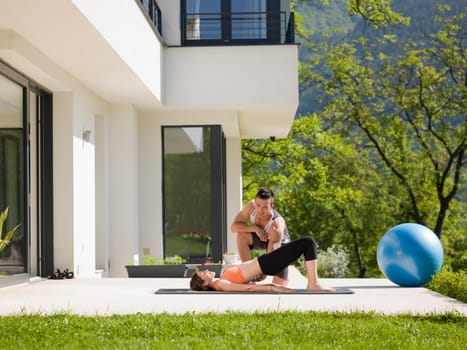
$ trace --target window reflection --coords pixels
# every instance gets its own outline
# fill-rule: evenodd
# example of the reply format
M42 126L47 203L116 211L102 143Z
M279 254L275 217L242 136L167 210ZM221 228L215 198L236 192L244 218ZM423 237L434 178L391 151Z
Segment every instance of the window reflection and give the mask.
M185 37L188 40L218 40L222 39L226 41L232 40L251 39L267 39L267 7L266 0L232 0L228 1L222 0L186 0Z
M0 277L25 272L26 241L24 231L24 171L23 132L22 128L23 112L22 102L23 100L23 88L2 76L0 76L0 214L8 207L8 216L2 227L1 238L4 239L6 232L14 228L17 224L22 224L7 244L0 247Z
M210 127L165 127L163 132L164 158L164 256L170 256L179 255L187 259L191 262L207 260L211 253L211 168Z
M232 39L265 39L267 34L266 29L266 0L231 0L232 24Z
M186 39L191 40L217 40L221 39L221 1L217 0L186 0Z

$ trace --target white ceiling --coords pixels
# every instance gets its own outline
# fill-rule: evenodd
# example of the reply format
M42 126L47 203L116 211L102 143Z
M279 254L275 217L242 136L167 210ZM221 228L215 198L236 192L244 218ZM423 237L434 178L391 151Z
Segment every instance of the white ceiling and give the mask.
M0 32L4 29L13 30L15 34L29 42L41 53L46 53L48 59L53 62L104 99L113 103L131 103L141 110L152 110L160 108L160 101L149 91L145 85L124 62L74 5L70 0L1 0L0 5ZM33 67L29 67L17 56L8 54L7 48L3 47L0 39L0 57L15 66L21 65L21 69L33 79L38 79L39 72Z

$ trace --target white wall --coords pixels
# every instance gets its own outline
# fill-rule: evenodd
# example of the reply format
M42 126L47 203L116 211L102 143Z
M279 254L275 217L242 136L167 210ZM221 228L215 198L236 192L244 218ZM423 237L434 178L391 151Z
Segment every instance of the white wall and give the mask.
M96 115L95 120L95 136L94 140L95 148L95 167L96 171L95 176L96 212L95 211L96 221L96 269L101 270L103 276L108 276L110 264L110 218L109 197L109 178L110 174L109 167L109 115Z
M110 110L109 137L109 203L111 220L110 225L111 238L110 245L110 265L112 277L127 277L125 266L138 255L138 234L139 230L138 215L139 208L138 197L138 134L136 110L130 105L111 105Z
M96 28L100 35L104 38L120 57L131 69L157 99L161 102L162 96L161 82L162 72L162 45L156 37L152 29L149 27L142 11L135 5L134 0L99 0L98 7L95 0L72 0L75 5L92 24ZM111 75L107 78L111 80Z
M62 270L67 268L75 272L76 276L83 277L91 277L95 275L96 267L96 257L95 250L96 233L95 229L96 199L95 185L96 181L95 156L95 114L106 112L106 104L94 95L77 84L73 86L73 92L54 92L54 210L54 253L55 267ZM83 139L83 130L90 130L91 139L87 142Z
M171 46L181 46L180 20L180 1L168 0L157 0L160 9L162 14L162 23L163 27L162 30L164 38L166 45Z
M203 109L208 110L219 109L237 111L239 138L266 138L273 136L280 138L287 138L298 104L298 74L297 70L298 52L296 45L276 45L274 46L191 47L169 48L164 51L164 88L165 94L164 100L168 108Z
M237 246L236 241L237 235L231 231L230 227L236 215L242 208L242 201L243 197L242 192L242 163L241 142L241 138L231 138L226 140L226 163L227 171L226 169L227 212L227 251L232 252L237 252Z
M154 113L147 113L138 116L138 134L139 188L139 209L140 231L139 252L142 257L143 249L147 254L158 257L163 257L163 245L162 186L162 154L161 125L160 121Z
M95 275L96 267L95 243L96 239L96 224L95 220L96 208L96 197L95 186L96 182L95 155L95 141L96 137L95 120L95 115L99 113L107 113L107 105L92 93L76 84L74 88L73 125L73 185L74 203L73 207L74 255L75 265L74 270L77 275L89 277ZM90 132L90 139L86 141L84 135L86 131Z
M165 52L165 74L166 104L170 106L211 108L218 107L237 109L257 107L297 106L298 99L297 46L280 46L269 46L195 47L168 48Z
M97 268L103 269L106 275L114 276L127 277L125 266L138 252L138 168L137 121L136 112L131 105L109 105L78 84L73 86L73 93L54 92L54 201L55 235L54 239L55 267L61 269L68 268L74 271L77 277L95 277ZM90 143L83 139L83 130L91 131Z
M223 122L223 130L226 137L227 197L227 250L236 252L236 235L230 233L230 225L237 212L241 209L242 201L241 172L241 142L239 138L230 135L238 135L238 121L236 112L220 111L187 111L179 110L156 113L143 113L138 116L138 145L139 177L139 230L140 234L139 251L141 255L144 248L149 248L151 255L162 257L163 253L162 239L163 227L162 198L162 151L161 130L162 126L177 125L211 125Z

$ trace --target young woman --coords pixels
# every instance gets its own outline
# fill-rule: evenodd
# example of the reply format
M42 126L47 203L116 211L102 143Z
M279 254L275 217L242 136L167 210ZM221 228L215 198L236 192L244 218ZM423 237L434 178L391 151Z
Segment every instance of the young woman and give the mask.
M317 269L317 246L315 240L310 237L303 237L292 241L269 253L227 269L220 278L215 278L215 273L208 270L201 271L194 273L190 282L190 289L200 291L210 290L223 291L230 291L273 292L283 292L292 291L289 288L274 284L254 284L249 282L260 274L271 275L275 275L303 255L305 260L305 264L308 282L306 289L310 291L334 291L334 289L322 285L318 282Z

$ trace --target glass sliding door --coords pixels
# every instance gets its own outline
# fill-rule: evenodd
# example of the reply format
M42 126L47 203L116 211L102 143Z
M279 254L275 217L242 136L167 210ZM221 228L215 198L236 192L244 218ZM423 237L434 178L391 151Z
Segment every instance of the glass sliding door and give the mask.
M8 215L6 220L3 224L3 229L1 233L0 254L0 279L5 276L23 273L27 272L27 226L25 218L25 161L23 120L24 116L24 88L0 74L0 209L1 213L8 207ZM5 240L5 234L16 226L20 225L10 240Z
M164 257L179 255L185 258L190 262L200 262L208 260L213 260L217 261L221 259L225 238L225 202L223 179L224 175L223 146L219 146L219 141L222 137L221 128L217 126L190 126L186 127L163 127L163 141L164 221Z

